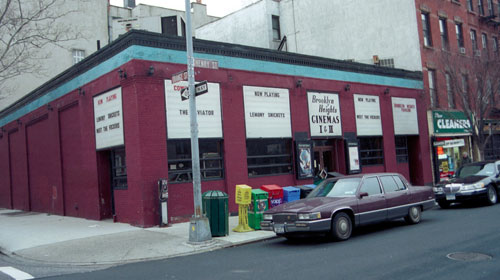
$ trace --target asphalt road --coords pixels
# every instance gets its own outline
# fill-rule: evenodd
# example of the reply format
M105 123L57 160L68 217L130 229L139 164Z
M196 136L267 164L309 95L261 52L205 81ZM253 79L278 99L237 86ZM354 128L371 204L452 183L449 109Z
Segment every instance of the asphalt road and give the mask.
M279 238L242 246L195 255L164 260L129 264L97 271L63 275L46 279L253 279L265 278L271 279L402 279L500 279L500 204L490 207L457 207L447 210L438 209L424 212L422 222L417 225L407 225L401 220L363 228L356 230L350 240L343 242L330 242L322 238L307 238L292 242ZM446 255L456 252L467 253L458 256L467 260L452 260ZM478 255L468 253L481 253L492 258L484 260Z

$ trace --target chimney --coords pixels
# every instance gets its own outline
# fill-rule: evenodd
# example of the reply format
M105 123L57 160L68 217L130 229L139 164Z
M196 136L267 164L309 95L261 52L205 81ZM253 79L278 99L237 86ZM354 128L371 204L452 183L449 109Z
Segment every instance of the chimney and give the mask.
M124 8L135 8L136 6L135 0L123 0L124 2Z

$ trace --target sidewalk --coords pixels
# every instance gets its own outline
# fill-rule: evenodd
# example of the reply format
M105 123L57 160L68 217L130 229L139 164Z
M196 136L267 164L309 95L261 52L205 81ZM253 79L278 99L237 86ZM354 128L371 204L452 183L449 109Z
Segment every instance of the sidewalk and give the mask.
M97 221L39 213L4 209L0 209L0 252L5 254L42 262L77 265L117 264L145 260L160 259L199 253L276 237L273 231L256 231L244 233L233 232L232 229L238 225L238 217L229 217L229 235L224 237L216 237L202 245L194 245L188 244L189 232L189 222L174 224L169 227L162 228L156 227L144 229L121 223L114 223L110 221Z

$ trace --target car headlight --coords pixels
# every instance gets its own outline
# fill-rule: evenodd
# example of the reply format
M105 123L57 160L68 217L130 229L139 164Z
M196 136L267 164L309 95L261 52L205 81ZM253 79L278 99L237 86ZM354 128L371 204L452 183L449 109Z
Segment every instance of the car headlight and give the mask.
M272 214L264 214L263 216L263 220L272 220L273 218Z
M473 184L474 188L477 189L481 189L485 187L485 184L482 182L477 183Z
M313 213L306 213L298 214L298 219L301 220L310 220L321 219L321 213L319 212L315 212Z
M433 191L436 193L443 192L443 188L441 187L433 187Z
M484 183L480 182L478 183L466 185L461 186L460 190L462 191L466 191L478 189L481 189L485 187Z

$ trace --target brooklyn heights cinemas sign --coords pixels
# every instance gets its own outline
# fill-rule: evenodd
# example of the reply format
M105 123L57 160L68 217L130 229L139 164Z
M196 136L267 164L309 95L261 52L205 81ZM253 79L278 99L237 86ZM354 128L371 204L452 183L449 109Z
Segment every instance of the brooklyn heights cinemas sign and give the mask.
M342 134L339 100L338 94L313 92L307 92L308 99L309 119L310 130L311 136L341 136Z

